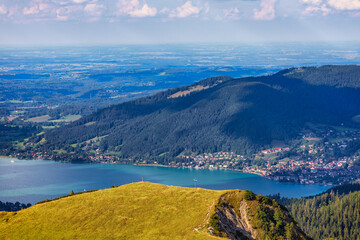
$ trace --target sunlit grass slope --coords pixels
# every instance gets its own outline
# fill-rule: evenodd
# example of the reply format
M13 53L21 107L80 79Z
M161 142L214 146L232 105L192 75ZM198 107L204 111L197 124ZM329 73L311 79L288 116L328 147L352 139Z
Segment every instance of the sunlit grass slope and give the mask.
M217 201L224 191L214 191L199 189L173 187L149 183L134 183L109 189L66 197L61 199L36 205L16 213L0 212L0 239L212 239L217 238L208 234L206 229L196 231L207 223Z

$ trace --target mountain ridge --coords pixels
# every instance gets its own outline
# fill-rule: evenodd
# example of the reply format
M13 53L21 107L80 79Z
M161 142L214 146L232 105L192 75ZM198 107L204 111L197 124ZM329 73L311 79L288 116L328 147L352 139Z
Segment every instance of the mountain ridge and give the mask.
M216 238L227 239L253 239L275 238L279 240L284 239L309 239L297 226L289 214L287 210L274 201L260 195L256 195L249 191L230 190L226 191L219 191L169 186L144 182L138 182L108 189L68 196L53 201L41 203L15 213L5 212L0 212L0 230L4 239L72 239L76 238L83 239L212 239Z
M244 154L252 154L262 148L271 147L274 141L288 143L295 139L304 128L307 122L312 122L337 125L342 124L359 127L359 123L353 122L352 118L360 113L359 103L360 99L360 66L324 66L316 68L290 68L273 75L267 76L240 78L220 77L210 78L188 86L172 89L150 96L106 108L63 127L49 131L33 140L37 143L46 140L45 143L36 145L39 151L53 153L60 150L70 153L76 153L85 157L96 151L104 154L108 152L115 153L118 159L171 159L185 152L202 152L233 151ZM97 137L96 145L88 142ZM175 93L179 97L173 98ZM195 92L190 90L198 88Z

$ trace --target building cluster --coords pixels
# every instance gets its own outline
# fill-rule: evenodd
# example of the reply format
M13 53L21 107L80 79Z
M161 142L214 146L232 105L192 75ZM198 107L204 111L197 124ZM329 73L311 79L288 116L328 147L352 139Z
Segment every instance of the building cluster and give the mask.
M315 132L305 132L299 142L291 147L273 148L260 151L256 154L248 156L241 155L234 152L220 152L196 154L192 153L182 155L180 158L170 159L164 163L164 160L160 163L155 160L133 160L119 158L116 153L106 152L101 152L99 146L100 138L95 138L85 142L83 146L85 150L79 158L82 157L93 162L113 163L147 164L200 169L219 169L234 170L256 174L275 180L283 182L290 182L304 184L341 184L354 181L360 178L360 131L356 130L335 131L332 129L322 129ZM31 158L54 159L66 162L69 155L54 155L53 153L41 152L36 152L36 146L31 141L24 144L27 147L33 146L33 151L19 152L12 155L13 157L24 158ZM359 142L359 146L355 145Z
M243 155L239 155L234 153L235 152L216 152L214 153L205 153L197 155L193 154L189 155L183 155L182 157L185 161L181 164L182 166L193 167L197 169L235 169L239 164L241 162L245 161L246 159Z

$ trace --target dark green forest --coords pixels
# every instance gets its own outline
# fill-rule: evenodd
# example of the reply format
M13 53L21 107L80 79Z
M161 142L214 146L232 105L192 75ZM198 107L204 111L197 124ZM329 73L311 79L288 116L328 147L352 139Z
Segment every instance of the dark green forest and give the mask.
M191 152L195 153L223 151L232 151L243 154L251 154L261 149L271 147L274 140L288 143L297 138L308 122L326 125L343 125L358 128L360 124L352 119L360 113L360 66L325 66L317 68L291 68L270 76L235 79L228 77L217 77L204 80L190 86L171 89L157 94L106 108L63 127L51 130L30 140L36 143L36 151L51 152L55 155L70 153L68 156L76 154L85 160L87 156L96 150L100 153L115 153L119 159L156 159L162 164L182 153ZM188 94L176 97L172 94L188 91ZM89 144L89 140L98 138L96 144ZM188 90L199 88L196 92Z
M334 238L340 240L355 240L360 239L360 184L346 184L346 185L333 188L320 195L308 198L295 199L279 198L279 196L270 196L285 205L289 210L290 213L298 223L300 228L307 234L314 239L320 239Z

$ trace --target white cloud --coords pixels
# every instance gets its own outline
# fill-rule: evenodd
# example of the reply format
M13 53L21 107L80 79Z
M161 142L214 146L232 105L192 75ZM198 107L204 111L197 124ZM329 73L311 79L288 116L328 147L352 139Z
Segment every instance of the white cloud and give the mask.
M0 15L6 14L7 13L7 9L5 5L0 5Z
M120 15L126 15L130 12L134 10L134 9L139 7L140 4L138 0L120 0L117 5L119 11L118 11Z
M16 7L12 7L8 9L8 14L6 15L10 18L14 17L16 15L21 11L19 7L17 5Z
M192 15L196 15L199 14L200 10L200 8L193 6L191 1L187 1L186 3L179 7L178 7L169 14L169 17L174 18L184 18L188 17Z
M26 15L34 15L39 13L40 11L39 7L37 6L39 5L34 5L30 7L24 7L23 10L23 14Z
M24 7L22 11L23 14L26 15L43 15L52 11L53 10L52 7L53 4L42 0L34 0L30 2L30 7Z
M308 4L303 12L304 15L313 15L320 14L324 16L325 16L332 12L333 13L344 11L349 11L360 10L360 0L301 0L303 3ZM349 12L350 15L354 16L356 16L351 13Z
M72 0L72 2L77 3L83 3L87 1L88 0Z
M324 16L328 15L331 11L331 9L326 6L328 5L324 4L320 6L308 6L303 13L305 15L313 15L319 13L320 13Z
M315 5L319 5L324 1L322 0L301 0L303 3Z
M39 7L38 5L40 11L43 11L51 8L50 4L43 3L39 3Z
M133 17L151 17L156 16L157 12L157 10L156 8L152 8L150 7L146 4L145 3L141 9L134 9L133 11L129 12L129 15Z
M151 17L156 16L157 12L156 8L149 7L146 3L141 6L139 1L137 0L120 0L117 5L119 10L118 13L120 15L127 15L132 17L136 17L140 18L145 17Z
M102 12L105 8L105 6L101 4L91 3L87 4L86 5L84 8L84 11L89 14L92 15L97 15L95 16L101 15Z
M328 4L332 7L338 10L360 10L360 0L328 0Z
M259 20L271 20L275 18L275 6L276 0L262 0L261 4L261 8L260 10L256 9L254 9L254 19Z

